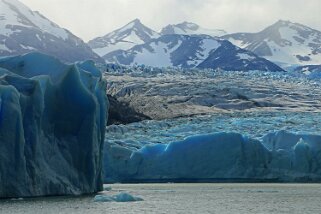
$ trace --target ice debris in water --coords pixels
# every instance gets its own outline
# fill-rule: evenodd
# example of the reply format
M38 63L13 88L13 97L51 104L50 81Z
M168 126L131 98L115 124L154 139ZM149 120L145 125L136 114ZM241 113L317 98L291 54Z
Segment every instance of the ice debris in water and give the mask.
M132 202L143 201L143 199L139 197L136 197L128 193L120 193L118 194L113 196L105 195L96 195L94 199L94 202Z

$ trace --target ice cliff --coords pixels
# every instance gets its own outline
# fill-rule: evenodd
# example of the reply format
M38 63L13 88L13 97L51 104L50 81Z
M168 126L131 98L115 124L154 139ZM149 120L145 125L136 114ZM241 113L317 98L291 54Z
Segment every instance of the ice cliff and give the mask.
M235 133L218 133L214 134L193 136L180 141L169 143L150 144L137 149L125 146L121 142L106 146L105 151L105 169L110 173L105 176L105 181L110 182L165 182L172 181L176 182L197 181L261 181L282 182L321 181L321 136L313 135L294 134L283 131L279 131L265 136L260 140L254 139Z
M90 61L70 65L64 64L54 58L38 53L32 53L23 56L0 58L0 198L58 195L75 195L96 192L102 190L103 184L102 167L102 156L108 103L105 92L106 86L99 70L95 68L94 63Z

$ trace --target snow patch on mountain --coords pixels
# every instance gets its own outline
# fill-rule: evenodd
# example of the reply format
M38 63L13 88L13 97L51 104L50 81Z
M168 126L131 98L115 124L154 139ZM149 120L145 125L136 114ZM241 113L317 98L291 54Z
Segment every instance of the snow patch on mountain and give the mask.
M195 67L202 63L206 58L208 58L211 51L214 51L222 45L216 40L210 39L204 39L201 43L200 48L200 52L199 50L196 54L196 58L195 59L191 59L187 61L187 64L190 65L195 66Z
M31 11L30 9L23 4L17 0L0 0L0 34L4 35L9 36L15 32L18 32L14 29L12 29L12 26L21 26L31 28L35 27L42 30L44 32L54 35L59 38L66 40L68 37L68 32L64 29L61 28L54 23L47 19L38 12Z
M1 44L0 42L0 50L5 50L3 51L11 52L11 51L5 44Z
M103 56L107 54L105 53L109 53L118 50L127 50L131 48L136 45L131 42L125 41L121 41L116 44L112 44L108 46L100 48L93 49L94 52L100 56Z
M201 35L199 34L209 35L215 37L217 37L222 36L228 34L223 30L218 30L212 29L214 30L202 28L198 25L194 23L188 22L184 22L174 25L169 25L165 27L162 29L160 34L162 35L173 34L192 35Z
M174 66L171 60L171 53L177 49L181 44L181 42L178 42L178 44L172 48L168 47L168 44L161 42L158 43L152 43L150 46L152 50L152 51L147 50L149 49L142 49L142 53L137 54L134 64L141 64L153 66L158 67L156 66L162 65L162 67Z
M249 54L242 53L238 53L237 56L242 60L251 60L256 58L254 56L250 56Z

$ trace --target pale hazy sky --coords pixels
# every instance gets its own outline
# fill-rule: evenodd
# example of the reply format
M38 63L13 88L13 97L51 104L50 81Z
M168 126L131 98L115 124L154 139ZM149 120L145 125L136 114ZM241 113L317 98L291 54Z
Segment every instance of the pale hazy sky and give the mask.
M139 18L144 24L158 31L165 25L187 21L194 22L206 28L219 29L223 29L231 33L240 31L245 32L253 32L258 31L280 19L288 20L304 24L316 29L321 30L321 0L20 0L33 10L38 10L45 16L61 26L68 29L76 35L87 41L95 37L104 35L126 24L135 18Z

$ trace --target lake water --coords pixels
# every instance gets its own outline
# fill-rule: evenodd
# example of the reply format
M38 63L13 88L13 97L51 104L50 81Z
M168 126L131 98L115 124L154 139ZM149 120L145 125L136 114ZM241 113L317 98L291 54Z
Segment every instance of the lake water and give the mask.
M88 196L75 198L67 197L61 197L15 200L4 200L0 201L0 214L36 214L40 213L57 214L71 214L75 213L97 214L106 213L110 214L135 213L162 213L166 214L171 213L187 213L196 214L216 213L220 214L235 213L239 214L264 213L289 213L294 214L321 213L321 184L224 184L141 184L125 185L123 184L111 185L112 190L104 193L113 195L123 191L134 195L143 198L145 201L138 202L118 203L114 202L110 203L103 203L93 202L93 196Z

